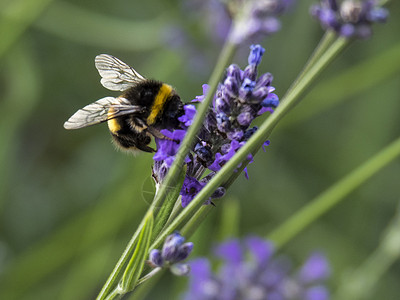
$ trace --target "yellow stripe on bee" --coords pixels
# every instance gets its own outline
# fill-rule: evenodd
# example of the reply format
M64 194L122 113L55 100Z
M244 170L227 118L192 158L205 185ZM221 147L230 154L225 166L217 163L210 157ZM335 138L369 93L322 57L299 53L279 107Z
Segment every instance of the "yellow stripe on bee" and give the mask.
M113 133L117 133L121 128L121 126L115 117L111 119L110 118L107 122L109 130ZM111 114L115 111L114 110L111 106L108 111L108 116L113 115Z
M150 113L147 119L147 124L150 125L154 124L156 120L160 113L162 113L166 101L172 92L172 87L166 84L162 84L159 91L156 96L153 104L151 108Z

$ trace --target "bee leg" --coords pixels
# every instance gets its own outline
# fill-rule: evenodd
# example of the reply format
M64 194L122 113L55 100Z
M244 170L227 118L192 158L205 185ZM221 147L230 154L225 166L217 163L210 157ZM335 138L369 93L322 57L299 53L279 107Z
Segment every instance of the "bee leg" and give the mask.
M139 144L134 147L138 148L140 150L151 153L156 152L156 150L151 147L150 147L146 145L143 145Z

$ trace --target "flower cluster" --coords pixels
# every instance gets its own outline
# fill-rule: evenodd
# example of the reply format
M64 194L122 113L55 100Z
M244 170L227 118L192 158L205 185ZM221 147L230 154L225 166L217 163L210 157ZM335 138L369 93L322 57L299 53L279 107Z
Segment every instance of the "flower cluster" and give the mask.
M239 44L247 40L253 40L257 39L261 36L268 36L280 30L281 26L278 16L286 11L291 5L293 1L291 0L261 0L257 1L249 2L249 15L244 16L235 25L233 35L233 42Z
M193 248L193 243L189 242L184 244L185 238L178 233L173 233L166 238L163 246L162 250L154 249L150 251L148 263L153 267L166 268L170 268L172 273L179 276L186 275L189 273L190 269L189 265L181 262L187 258L191 252Z
M231 41L237 44L250 41L254 41L264 36L269 36L280 30L281 24L278 17L289 9L294 0L262 0L252 1L234 0L230 1L216 0L203 0L193 1L184 6L185 11L191 10L201 17L201 21L214 36L218 40L225 40L232 26L232 19L236 20Z
M273 77L269 72L257 77L257 68L265 51L260 45L252 45L248 61L248 66L243 70L233 63L227 68L225 78L219 86L213 99L213 103L207 114L202 127L197 136L196 144L186 159L187 171L181 192L182 198L182 206L185 207L222 167L247 141L257 129L257 126L251 127L253 120L266 112L272 112L279 103L278 97L274 92L275 88L271 85ZM157 145L157 151L154 157L155 165L153 172L156 182L160 182L165 175L167 170L171 165L180 143L183 139L187 129L192 123L196 110L194 103L203 101L208 90L208 86L203 84L203 95L195 98L191 103L184 106L185 113L177 119L181 122L180 128L172 132L165 130L160 131L170 139L156 139ZM225 191L221 186L214 193L208 203L213 199L223 196ZM252 162L253 158L250 154L247 161ZM203 177L206 170L210 173Z
M237 240L231 240L220 245L215 251L217 256L223 260L217 274L211 271L210 262L206 259L197 259L191 263L191 271L188 291L184 294L184 299L209 300L262 300L266 299L281 300L325 300L329 299L329 292L323 284L330 272L329 263L321 253L313 253L298 271L292 272L289 259L285 257L273 257L274 251L272 243L257 237L247 238L244 246Z
M372 33L371 24L376 23L382 23L386 21L388 16L388 12L385 8L379 7L379 0L366 0L362 1L356 0L345 0L339 5L336 0L321 0L321 3L311 7L311 15L318 19L324 28L327 29L333 30L342 36L348 38L353 37L362 38L366 38L370 37Z

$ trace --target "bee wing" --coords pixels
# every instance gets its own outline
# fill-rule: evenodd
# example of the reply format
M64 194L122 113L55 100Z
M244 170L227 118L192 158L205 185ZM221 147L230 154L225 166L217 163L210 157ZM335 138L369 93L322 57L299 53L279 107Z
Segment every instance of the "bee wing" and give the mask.
M129 114L139 113L143 112L143 107L132 105L125 99L122 98L106 97L95 102L90 104L79 110L67 120L64 124L64 129L77 129L89 126L103 122L121 116Z
M100 83L106 88L115 91L124 91L133 86L145 80L146 79L128 65L123 62L117 58L113 56L106 54L101 54L95 57L95 65L98 71L102 78Z

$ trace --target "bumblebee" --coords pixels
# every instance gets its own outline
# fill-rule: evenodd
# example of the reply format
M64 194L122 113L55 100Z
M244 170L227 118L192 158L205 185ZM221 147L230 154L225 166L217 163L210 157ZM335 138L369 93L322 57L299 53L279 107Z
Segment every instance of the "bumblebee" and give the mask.
M95 65L101 77L101 84L106 88L113 91L119 91L123 93L118 97L106 97L86 106L79 110L64 123L64 129L77 129L101 123L106 121L114 142L123 149L130 150L141 150L147 152L156 152L149 145L153 137L168 139L159 130L177 128L179 124L178 118L184 113L182 101L174 89L169 85L162 82L145 78L128 65L117 58L106 54L102 54L95 57Z

